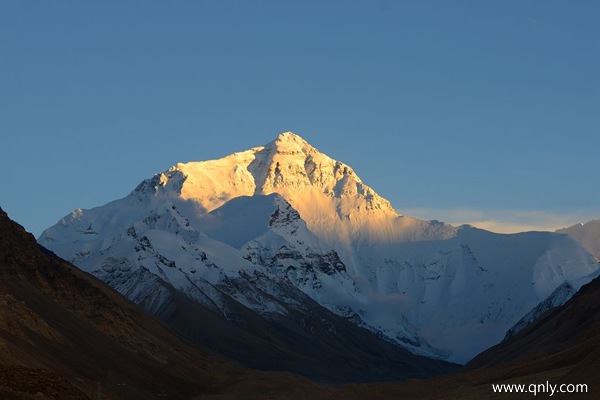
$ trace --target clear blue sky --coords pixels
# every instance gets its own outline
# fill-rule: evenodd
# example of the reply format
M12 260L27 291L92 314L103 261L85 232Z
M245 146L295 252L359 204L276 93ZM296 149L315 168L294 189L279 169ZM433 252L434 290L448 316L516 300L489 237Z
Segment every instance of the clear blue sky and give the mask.
M0 190L0 206L35 235L75 208L90 208L127 195L140 181L178 162L216 158L271 141L279 132L291 130L327 154L352 166L363 180L391 202L399 212L457 223L477 220L540 226L600 217L599 151L600 143L600 1L383 1L16 1L0 1L0 118L2 183Z

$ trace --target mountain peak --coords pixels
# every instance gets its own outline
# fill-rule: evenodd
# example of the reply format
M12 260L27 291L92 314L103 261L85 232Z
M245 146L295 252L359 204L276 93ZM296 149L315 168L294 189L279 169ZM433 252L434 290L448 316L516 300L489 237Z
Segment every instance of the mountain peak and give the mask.
M331 218L346 219L365 219L367 214L376 214L394 219L398 215L392 208L388 201L378 196L371 188L364 184L351 167L320 152L299 135L288 131L281 133L271 142L245 151L234 153L220 159L179 164L147 181L142 187L149 186L151 195L160 192L192 201L201 212L210 212L233 198L241 196L266 195L277 193L283 196L307 221L311 228L316 228L311 222L318 221L326 225Z
M351 167L320 152L301 137L291 132L285 132L278 135L276 139L263 147L255 148L252 161L248 164L246 170L252 175L255 186L255 194L267 195L273 193L278 193L297 209L312 229L320 230L313 223L317 221L330 226L332 218L337 219L367 220L367 214L378 214L385 218L394 218L398 216L388 201L377 195L371 188L364 184Z
M288 310L284 292L290 293L290 304L301 298L297 288L335 313L416 352L461 362L504 337L504 333L566 280L576 289L599 268L589 253L568 236L537 232L515 235L499 235L476 229L458 229L442 223L400 216L387 201L360 180L351 167L320 152L299 136L287 131L268 144L213 160L180 164L146 181L135 194L91 210L78 211L44 232L39 242L96 274L156 310L162 310L168 295L151 288L146 282L166 282L192 300L227 315L241 308L229 308L224 299L229 298L264 315L284 315ZM280 287L275 280L287 278ZM311 276L321 270L318 281ZM343 267L336 268L336 256ZM280 201L275 208L271 198ZM243 283L231 286L233 279Z
M304 153L305 154L311 153L317 150L304 139L295 133L287 131L279 134L275 139L264 146L264 150L281 154L287 154L291 155Z
M290 131L286 131L281 133L277 136L276 141L291 142L289 141L307 143L305 139L304 139L298 135Z

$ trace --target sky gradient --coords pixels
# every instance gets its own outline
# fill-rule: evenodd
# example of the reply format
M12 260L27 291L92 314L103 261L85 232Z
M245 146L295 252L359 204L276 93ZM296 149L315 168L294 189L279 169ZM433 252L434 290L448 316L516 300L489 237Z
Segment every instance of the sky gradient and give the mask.
M294 131L327 155L351 165L364 182L390 201L400 213L459 224L470 223L497 231L552 229L600 217L600 186L598 182L600 134L600 5L598 1L383 1L64 1L42 2L0 1L0 129L2 140L0 206L36 236L75 208L92 208L128 194L142 180L179 162L214 159L272 141L280 131Z

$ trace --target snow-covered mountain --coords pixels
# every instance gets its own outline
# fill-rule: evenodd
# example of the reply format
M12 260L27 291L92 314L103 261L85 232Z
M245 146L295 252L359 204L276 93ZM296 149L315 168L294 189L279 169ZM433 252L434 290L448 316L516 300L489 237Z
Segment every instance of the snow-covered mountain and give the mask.
M540 232L500 235L466 226L457 228L437 221L425 221L398 214L389 203L361 181L352 168L325 155L289 131L268 144L216 160L179 164L142 182L126 197L90 210L75 210L41 235L38 242L100 278L130 298L152 310L160 309L165 291L148 289L159 280L168 283L196 302L221 313L226 318L229 297L267 318L303 309L302 296L291 292L298 291L335 313L417 354L463 362L502 339L508 329L565 283L575 290L593 278L599 266L590 254L568 235Z
M597 260L600 260L600 219L595 219L584 223L575 225L557 230L557 232L569 234L582 244L591 254L595 256Z

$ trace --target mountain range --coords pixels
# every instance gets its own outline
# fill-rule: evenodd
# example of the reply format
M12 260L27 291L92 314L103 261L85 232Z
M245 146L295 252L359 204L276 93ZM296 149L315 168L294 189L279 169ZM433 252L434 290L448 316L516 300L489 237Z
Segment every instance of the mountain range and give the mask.
M157 321L92 276L76 268L35 243L34 238L0 211L0 398L7 400L56 399L140 399L157 398L190 399L333 399L454 399L505 398L508 394L493 392L493 384L565 384L585 384L585 393L553 393L552 398L597 398L600 381L597 349L600 342L600 277L583 287L562 306L545 312L521 331L478 356L467 365L464 371L425 380L333 386L322 386L288 373L250 371L214 354L210 354L173 334ZM513 394L512 398L530 398L532 393ZM372 358L364 361L377 368L377 360Z
M360 179L352 168L323 154L297 135L287 131L268 144L216 160L180 163L140 183L128 196L91 210L77 209L41 234L39 243L112 287L186 337L254 368L291 370L324 381L401 379L429 376L452 370L454 365L433 359L464 363L501 340L517 324L520 330L549 308L563 303L599 273L598 261L571 236L559 233L537 232L501 235L467 226L456 227L437 221L425 221L401 214ZM375 370L360 361L366 353L385 361ZM203 325L210 315L210 326L222 326L208 333ZM213 340L224 334L228 340Z

